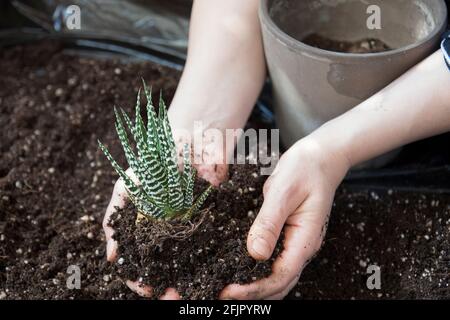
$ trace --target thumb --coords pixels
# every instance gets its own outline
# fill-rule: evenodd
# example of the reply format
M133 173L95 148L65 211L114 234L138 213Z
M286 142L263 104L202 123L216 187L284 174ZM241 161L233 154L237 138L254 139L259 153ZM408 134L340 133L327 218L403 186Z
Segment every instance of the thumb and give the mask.
M295 183L286 186L286 180L273 176L266 182L265 189L264 202L257 217L254 222L249 232L247 240L247 248L251 256L257 260L266 260L270 258L272 254L284 225L288 217L299 205L301 201L301 192ZM280 179L285 182L279 183Z
M247 249L252 257L257 260L266 260L270 258L272 254L280 234L286 218L277 215L267 214L267 211L262 210L255 220L249 232L247 242Z

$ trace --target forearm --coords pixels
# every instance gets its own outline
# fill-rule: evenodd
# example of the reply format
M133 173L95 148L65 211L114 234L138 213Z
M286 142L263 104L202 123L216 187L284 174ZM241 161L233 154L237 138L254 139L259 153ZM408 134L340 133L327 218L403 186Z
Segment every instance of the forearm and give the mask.
M450 130L450 74L443 60L442 52L436 52L390 85L361 104L343 115L329 122L314 132L309 138L321 145L332 148L337 152L345 155L350 166L353 166L408 143L445 132Z
M258 96L263 84L266 73L261 34L257 15L259 0L195 0L192 12L188 55L186 65L169 113L172 126L190 130L193 122L200 119L207 127L223 129L230 128L241 128L245 123Z

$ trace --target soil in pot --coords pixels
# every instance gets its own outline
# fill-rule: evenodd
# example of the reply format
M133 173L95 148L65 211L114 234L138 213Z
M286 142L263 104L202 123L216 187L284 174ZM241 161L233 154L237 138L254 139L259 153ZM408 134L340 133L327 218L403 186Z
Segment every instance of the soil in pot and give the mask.
M122 274L139 275L135 270L119 270L105 261L105 241L101 223L117 175L98 148L97 139L101 138L122 165L126 162L113 126L113 105L121 106L132 112L134 99L143 77L157 90L163 89L169 103L179 78L178 72L149 63L123 63L119 61L82 58L65 54L58 43L42 42L33 45L13 47L0 51L0 208L0 299L140 299L122 281ZM450 298L450 251L450 195L400 191L375 192L347 190L344 185L337 192L323 249L304 271L297 286L288 297L292 299L331 299ZM225 211L235 218L238 213L249 215L246 210L260 205L262 178L252 176L256 169L252 166L230 168L232 180L238 186L224 185L224 202L216 203L217 193L209 198L206 206L217 212ZM382 280L381 290L369 290L366 285L368 264L380 265ZM80 266L81 288L71 290L65 285L69 275L66 270L72 265ZM237 206L241 201L232 202L231 194L242 195L247 200L245 211ZM231 202L231 209L217 207ZM213 227L215 223L206 221L204 227ZM249 224L250 217L236 226ZM234 240L245 239L245 231ZM243 190L252 186L257 190L249 192ZM195 285L189 294L195 295ZM199 261L207 256L194 257ZM255 205L249 200L258 199ZM123 215L123 221L131 215Z
M309 35L302 40L305 44L322 49L330 51L346 53L375 53L392 50L391 48L381 40L372 38L363 39L358 41L344 41L334 40L315 33Z

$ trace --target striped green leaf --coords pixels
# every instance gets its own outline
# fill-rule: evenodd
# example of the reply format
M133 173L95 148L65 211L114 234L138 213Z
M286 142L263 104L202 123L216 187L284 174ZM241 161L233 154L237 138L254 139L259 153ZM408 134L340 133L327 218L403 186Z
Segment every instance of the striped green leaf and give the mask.
M159 112L160 126L162 129L160 141L163 141L162 145L165 167L166 165L167 179L167 188L170 190L168 202L169 206L176 211L183 210L184 199L181 182L181 176L178 167L177 160L176 149L165 106L161 92L159 103Z
M206 200L208 196L209 196L213 189L213 188L214 187L210 186L195 200L195 202L187 212L185 216L188 219L192 218L195 214L197 214L199 210Z
M138 152L138 159L140 170L139 176L138 177L141 182L144 189L148 196L152 198L155 203L164 206L167 202L164 190L164 186L162 182L165 178L164 173L164 167L159 163L158 157L150 152L147 143L137 125L133 127L131 120L125 111L122 108L122 115L125 121L133 135Z
M151 91L143 80L144 91L147 101L147 127L141 115L140 90L138 94L135 109L135 120L134 124L123 108L119 112L115 107L116 123L116 130L128 163L139 181L139 185L135 184L132 180L113 158L107 148L99 141L99 146L115 170L124 181L127 190L132 201L140 213L150 218L161 218L168 219L179 216L190 218L197 213L212 190L212 186L208 188L194 201L194 189L196 170L192 167L190 145L185 145L183 151L183 173L178 170L176 147L168 117L166 106L160 93L158 116L155 111L152 102ZM130 132L135 144L136 154L130 142L127 132Z
M140 189L132 180L126 173L118 164L112 156L106 147L98 140L98 143L100 148L103 152L112 165L115 170L124 181L125 186L128 191L131 195L136 197L140 195Z
M196 170L192 168L191 159L191 150L189 145L185 143L183 154L183 173L182 177L184 192L184 207L187 211L193 204L194 194L194 185L196 173Z

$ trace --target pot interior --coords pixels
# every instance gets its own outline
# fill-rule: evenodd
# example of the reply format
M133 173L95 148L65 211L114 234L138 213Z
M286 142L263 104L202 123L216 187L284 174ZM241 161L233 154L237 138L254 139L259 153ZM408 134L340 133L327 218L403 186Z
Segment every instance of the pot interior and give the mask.
M443 1L437 0L371 0L370 2L362 0L268 0L268 11L271 18L281 30L299 41L312 34L317 34L330 39L342 41L357 41L369 38L379 39L393 49L404 47L413 44L426 38L442 25L445 18ZM381 29L369 29L367 22L374 12L367 13L369 5L377 5L380 13Z

